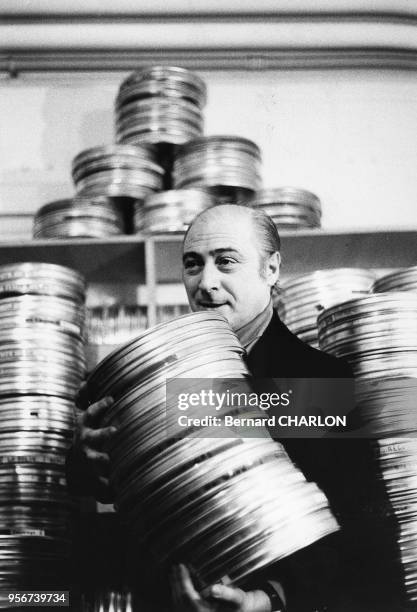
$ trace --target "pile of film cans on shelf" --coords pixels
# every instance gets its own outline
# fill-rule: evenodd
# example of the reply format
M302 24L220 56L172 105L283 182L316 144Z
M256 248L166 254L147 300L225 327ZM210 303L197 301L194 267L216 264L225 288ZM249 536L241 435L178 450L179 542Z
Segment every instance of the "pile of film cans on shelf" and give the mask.
M306 190L292 187L281 187L272 189L265 189L257 192L254 202L254 205L260 208L270 216L279 229L301 229L320 228L322 212L320 200L316 195Z
M147 195L162 189L163 170L154 160L154 155L149 149L131 145L115 144L88 149L78 154L72 162L72 175L78 196L104 196L122 198L129 198L135 200L143 200Z
M1 372L0 395L0 486L2 494L0 548L0 587L2 591L61 587L68 578L66 563L69 551L68 523L72 505L67 494L64 465L66 453L71 443L74 424L74 397L85 374L83 342L84 326L84 281L78 273L66 267L41 263L19 263L0 266L0 354Z
M317 317L323 310L348 299L369 293L376 274L367 270L352 268L337 268L326 270L320 270L290 278L281 282L279 295L276 301L276 306L281 319L289 328L295 334L302 340L318 349L318 336Z
M255 205L269 214L279 228L288 229L319 228L321 224L321 204L319 198L307 190L290 187L262 190L261 165L261 150L252 140L234 135L204 135L204 121L203 112L207 99L206 83L196 74L184 68L168 66L152 66L132 73L121 83L115 101L115 143L82 150L72 161L72 174L76 195L75 199L49 203L40 209L35 217L34 238L104 237L122 233L176 233L185 231L193 218L206 207L223 203Z
M228 203L246 203L252 201L256 192L261 186L261 153L259 147L253 142L247 139L233 136L207 136L192 141L183 146L175 156L173 175L173 181L174 187L179 189L192 188L203 188L211 193L219 202Z
M148 330L103 360L87 379L87 393L91 402L110 394L116 400L101 420L103 426L116 425L117 433L110 447L110 476L118 510L130 525L137 541L148 544L159 564L170 564L179 559L191 566L201 586L213 584L227 575L233 583L238 583L252 572L306 546L339 528L329 509L327 499L314 483L308 483L301 472L293 465L282 446L271 439L266 429L259 428L259 437L245 437L225 427L199 428L191 424L177 432L178 406L166 394L166 382L168 378L207 379L226 378L238 379L248 389L247 370L242 358L243 350L224 318L217 313L201 312L190 314ZM239 415L259 416L263 413L256 407L223 407L220 416L238 410ZM197 408L191 408L188 417L199 412Z
M153 233L183 232L197 213L216 203L249 203L261 187L261 154L257 145L250 140L233 135L203 136L204 121L203 112L207 97L206 83L197 75L187 69L168 66L153 66L130 74L121 84L115 102L115 144L94 147L80 152L72 161L72 175L76 191L76 210L71 210L71 216L79 216L78 221L65 219L62 211L57 210L58 203L49 203L38 212L34 232L36 238L63 237L102 237L118 233L113 226L98 221L94 211L89 215L87 211L94 208L97 198L106 198L119 206L119 211L124 214L124 226L127 231Z
M80 238L100 238L124 233L124 220L120 209L115 201L105 196L88 197L84 198L79 196L74 198L55 201L45 205L38 210L35 216L34 222L33 237L38 239L47 238L70 238L75 237Z
M375 438L376 462L397 524L395 534L407 600L415 605L417 601L417 510L417 426L415 402L417 383L417 266L378 279L374 284L375 294L341 303L322 312L318 319L320 347L326 351L349 360L356 378L356 393L359 418L359 434Z
M186 190L171 190L155 194L146 198L144 203L139 203L135 204L134 213L134 232L159 233L184 232L196 215L214 204L214 200L208 193L201 190L193 189Z
M116 100L115 108L116 120L116 138L118 143L141 145L167 143L177 145L183 144L203 134L203 119L202 110L206 103L206 86L203 80L194 73L184 68L164 66L154 66L131 74L122 82Z

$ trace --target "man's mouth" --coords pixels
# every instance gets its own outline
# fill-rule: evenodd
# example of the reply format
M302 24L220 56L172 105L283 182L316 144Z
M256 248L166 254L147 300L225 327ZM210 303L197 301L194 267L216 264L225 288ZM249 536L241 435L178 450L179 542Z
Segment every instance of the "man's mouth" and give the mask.
M205 302L199 301L197 305L203 308L210 308L214 309L225 305L228 303L226 302Z

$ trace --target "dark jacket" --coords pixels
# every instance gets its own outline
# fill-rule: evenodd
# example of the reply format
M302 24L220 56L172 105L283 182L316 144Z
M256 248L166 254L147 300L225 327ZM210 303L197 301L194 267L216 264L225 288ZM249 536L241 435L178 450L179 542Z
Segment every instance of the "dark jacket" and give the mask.
M307 479L315 482L326 493L331 507L341 526L341 531L297 553L263 572L263 578L280 578L286 588L289 612L302 612L318 609L339 610L345 612L376 612L400 610L400 605L395 604L395 584L398 580L396 573L386 560L394 557L393 542L387 534L388 503L381 484L376 475L372 445L369 440L325 439L281 439L292 461L301 469ZM348 363L308 346L291 333L274 312L271 322L246 359L249 370L255 379L276 378L351 378L353 373Z
M303 378L341 378L352 377L352 371L348 363L313 348L303 342L288 329L281 321L275 311L266 330L253 347L246 359L248 367L253 377L258 378L288 377Z
M251 373L255 379L272 379L276 378L293 379L311 378L324 379L353 379L353 374L350 365L345 361L313 348L303 342L284 325L274 310L271 321L264 333L256 343L246 358L246 362ZM339 456L344 440L292 439L286 439L283 444L293 460L298 465L308 479L318 482L325 492L331 494L331 503L335 502L333 491L327 491L327 480L331 480L333 485L340 488L340 473ZM263 380L262 385L268 381Z
M372 452L368 442L333 439L287 439L282 441L289 455L309 480L315 481L326 494L332 509L342 527L339 533L324 539L265 570L248 584L248 588L257 588L270 579L283 581L288 599L288 612L311 612L327 604L329 612L381 612L387 610L394 612L395 608L384 595L380 599L384 604L373 604L373 595L379 584L388 584L391 579L378 564L378 560L392 553L385 548L382 554L376 546L370 555L370 548L380 537L379 519L372 512L364 515L362 511L369 501L377 498L375 491L376 481L372 468ZM347 363L308 346L290 332L275 312L270 323L245 360L254 378L348 378L352 376L351 369ZM82 462L70 455L67 467L70 484L74 492L93 491L92 483ZM108 557L108 540L103 538L106 550L102 552L103 561ZM128 542L127 538L119 543L120 555ZM109 579L101 567L101 577L107 584ZM91 531L91 524L84 531ZM113 515L112 525L117 517ZM99 542L99 536L93 540Z

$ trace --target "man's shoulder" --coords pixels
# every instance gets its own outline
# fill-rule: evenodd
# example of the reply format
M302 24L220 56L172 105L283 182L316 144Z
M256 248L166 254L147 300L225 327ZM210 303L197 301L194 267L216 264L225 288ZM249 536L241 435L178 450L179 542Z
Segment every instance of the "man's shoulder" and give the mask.
M334 356L312 347L297 339L301 346L299 350L304 352L303 359L307 362L311 364L315 372L314 377L320 377L345 378L353 376L351 368L348 362L343 359Z
M281 376L327 378L352 378L352 370L347 362L312 347L303 342L284 325L275 312L270 323L263 335L256 344L248 359L249 368L254 371L257 377L262 376Z

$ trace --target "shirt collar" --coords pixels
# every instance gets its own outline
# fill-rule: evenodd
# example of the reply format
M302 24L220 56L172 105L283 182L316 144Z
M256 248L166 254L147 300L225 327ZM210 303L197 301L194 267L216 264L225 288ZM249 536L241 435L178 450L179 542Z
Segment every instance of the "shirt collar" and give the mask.
M272 301L270 300L266 308L253 319L235 332L241 344L245 349L247 353L249 352L256 342L264 332L268 326L272 318L273 310Z

